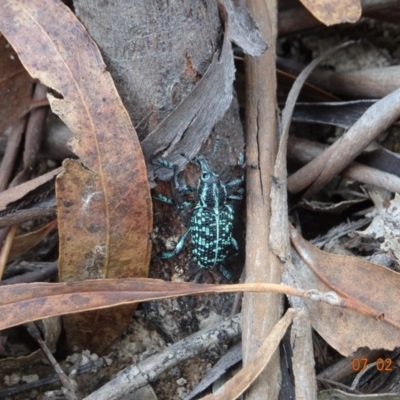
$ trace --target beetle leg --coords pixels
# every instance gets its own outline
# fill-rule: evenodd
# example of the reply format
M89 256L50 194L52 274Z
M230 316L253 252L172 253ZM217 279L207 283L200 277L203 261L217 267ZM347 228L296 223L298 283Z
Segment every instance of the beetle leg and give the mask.
M151 197L164 203L165 203L176 206L175 202L171 199L170 198L160 194L158 194Z
M219 267L219 268L221 272L224 276L224 277L230 281L232 281L232 276L228 270L221 264Z
M235 200L239 201L243 199L243 196L240 194L236 194L238 195L230 195L226 198L229 200Z
M161 253L161 258L164 259L170 258L180 253L182 250L185 244L185 241L191 229L190 227L180 238L174 250L170 252L165 252Z
M231 244L235 249L236 250L238 251L239 250L239 246L236 240L232 237L231 238Z
M244 181L244 180L243 176L242 178L239 178L226 183L225 182L225 187L228 189L233 187L241 185Z

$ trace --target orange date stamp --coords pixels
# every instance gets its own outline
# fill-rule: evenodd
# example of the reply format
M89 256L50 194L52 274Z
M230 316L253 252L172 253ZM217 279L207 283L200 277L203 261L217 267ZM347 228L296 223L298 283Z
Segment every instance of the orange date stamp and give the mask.
M390 358L382 359L384 358L379 358L375 361L375 365L376 369L380 372L392 371L392 366L393 360ZM352 367L353 371L358 372L367 368L368 362L368 358L354 358L352 361Z

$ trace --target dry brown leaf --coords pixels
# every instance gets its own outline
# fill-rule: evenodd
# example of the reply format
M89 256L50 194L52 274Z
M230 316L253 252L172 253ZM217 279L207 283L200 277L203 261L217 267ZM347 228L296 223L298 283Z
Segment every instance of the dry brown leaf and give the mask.
M333 290L345 300L353 301L384 314L384 320L377 320L349 309L329 307L324 303L305 301L310 313L312 325L326 341L343 355L348 356L360 347L392 349L400 345L400 305L396 300L400 295L400 274L380 265L371 263L359 258L332 254L321 251L305 240L292 227L291 232L292 242L300 256L307 264L298 259L297 254L293 255L295 267L289 265L283 282L300 286L304 289L311 288L316 288L321 291ZM325 279L325 284L316 274Z
M0 330L5 328L40 319L58 315L75 313L109 307L117 305L196 294L241 292L271 292L288 294L310 299L314 292L308 293L290 286L275 284L254 283L250 284L223 285L203 284L180 282L169 282L155 279L139 278L126 278L124 279L102 279L61 283L38 283L7 285L0 287Z
M360 19L362 11L360 0L300 0L303 5L310 11L313 16L324 24L329 26L330 25L348 22L353 23Z
M8 258L8 262L18 257L26 252L35 246L41 241L53 230L57 228L57 220L54 220L43 227L37 230L30 232L26 234L15 237Z
M69 161L66 165L66 170L57 180L57 198L60 239L60 254L59 265L61 280L82 280L89 276L106 277L147 276L150 251L149 233L152 227L151 202L145 165L137 136L96 45L80 22L62 2L19 0L8 0L0 3L0 28L18 54L26 69L44 84L56 91L58 95L47 95L52 108L76 135L70 144L84 166L76 161ZM129 323L133 308L129 307L118 310L109 310L104 313L92 313L76 321L66 320L67 335L71 345L96 348L109 345Z

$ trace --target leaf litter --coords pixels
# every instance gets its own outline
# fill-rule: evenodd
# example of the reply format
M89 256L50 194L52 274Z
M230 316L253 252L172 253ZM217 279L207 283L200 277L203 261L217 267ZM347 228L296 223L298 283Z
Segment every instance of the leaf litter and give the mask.
M302 306L308 309L313 326L331 345L343 354L350 354L363 343L373 348L379 345L389 349L398 346L399 335L397 326L399 322L397 318L398 310L391 299L398 297L398 274L383 267L352 258L322 253L292 232L292 237L300 255L310 265L306 266L294 253L294 266L289 263L286 273L290 275L291 283L296 286L324 292L333 289L345 299L353 301L354 309L333 308L324 303L307 300L300 300L306 302ZM74 187L73 192L79 193L83 200L76 209L71 209L73 214L81 215L80 211L88 204L90 214L105 216L99 205L105 200L95 198L104 187L93 177L101 168L90 162L92 154L85 154L87 147L79 155L80 146L75 138L75 150L84 163L87 156L89 170L82 169L77 162L69 162L64 165L66 170ZM374 223L362 234L378 238L383 237L382 249L396 256L397 249L393 230L385 229L385 221L396 225L397 198L388 202L372 194L375 204L379 211L379 217L375 218ZM49 96L54 108L68 120L62 102L69 99L60 89L63 99ZM90 253L92 259L102 264L104 258L104 248L91 243L90 248L97 250ZM84 278L95 278L97 272L90 268L85 270ZM359 307L360 311L364 304L366 311L376 310L368 316L353 311ZM105 307L112 294L103 297L100 307ZM67 193L70 188L63 187L63 182L59 180L60 194L64 189ZM373 288L378 293L365 293L365 287ZM71 125L80 125L79 121L69 121ZM61 220L70 218L70 216L60 214ZM103 239L95 238L95 243L104 243ZM369 327L360 333L360 326ZM57 309L47 310L51 315ZM80 133L79 129L73 129L75 134ZM52 89L59 91L56 84ZM78 240L84 236L78 234ZM316 293L315 298L321 295ZM320 185L324 185L329 179ZM89 222L83 222L88 226ZM142 170L140 177L143 178ZM309 283L314 281L315 285ZM87 191L88 186L91 190Z
M149 234L151 230L151 201L144 160L135 131L96 46L80 23L68 8L62 4L49 1L39 3L27 1L6 1L1 4L0 28L18 54L28 72L58 94L49 93L48 98L53 111L61 117L75 135L71 142L72 149L79 157L79 161L65 161L63 172L57 178L57 202L59 223L60 249L59 268L61 280L81 280L88 277L147 276L150 251ZM84 348L89 345L103 347L105 342L112 342L129 322L132 308L127 308L80 316L78 320L65 320L68 340ZM83 339L79 332L85 324L92 335ZM87 50L77 53L72 51L71 44ZM42 51L38 52L29 39L33 37Z

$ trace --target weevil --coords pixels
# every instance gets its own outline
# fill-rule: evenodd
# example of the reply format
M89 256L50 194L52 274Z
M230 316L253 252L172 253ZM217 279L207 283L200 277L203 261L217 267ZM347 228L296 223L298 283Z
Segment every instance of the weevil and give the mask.
M197 189L197 202L192 213L190 225L186 232L179 239L174 250L170 252L163 252L160 257L164 259L170 258L180 253L184 247L187 238L190 233L191 241L191 249L192 255L199 267L209 270L218 267L222 273L228 280L232 280L232 276L229 271L225 268L224 264L232 249L239 250L239 247L232 234L234 218L234 211L232 206L226 202L230 199L237 200L241 199L240 195L234 195L228 196L227 189L237 186L244 181L240 178L225 184L217 173L211 169L206 159L202 156L196 156L195 163L201 167L201 174ZM153 164L169 168L174 168L174 166L163 160L157 160ZM157 199L170 204L174 204L174 202L164 196L158 196ZM190 189L186 186L177 188L179 192L187 193ZM178 186L175 172L175 185ZM186 202L183 206L187 206Z

